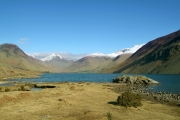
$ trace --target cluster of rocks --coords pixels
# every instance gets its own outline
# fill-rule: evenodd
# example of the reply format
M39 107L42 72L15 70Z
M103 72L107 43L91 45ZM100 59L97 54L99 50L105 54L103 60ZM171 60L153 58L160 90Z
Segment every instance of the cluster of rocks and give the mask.
M160 92L162 91L158 92L153 92L146 90L142 89L138 89L136 90L131 90L132 92L140 94L144 97L149 99L152 100L158 101L162 103L179 104L177 105L180 106L180 93L178 94L172 93Z
M112 82L115 83L123 83L137 85L143 85L141 86L147 85L158 84L160 83L152 79L145 76L119 76L121 77L114 78Z
M53 85L49 84L34 84L30 83L26 84L21 84L23 83L17 84L16 82L16 84L9 86L0 86L0 92L4 92L17 91L31 91L32 88L54 88L57 86L55 85L51 84Z
M156 81L151 79L144 76L119 76L121 77L114 78L112 82L115 83L124 83L124 85L118 88L118 86L115 87L114 91L121 94L125 91L129 91L134 93L139 94L143 97L148 99L149 100L156 101L165 104L178 104L176 105L180 106L180 93L178 94L169 93L163 92L153 92L149 90L150 89L145 89L145 85L148 88L148 85L157 85L160 83Z
M0 92L4 92L15 91L30 91L32 87L32 86L24 84L20 84L22 85L8 86L0 86Z

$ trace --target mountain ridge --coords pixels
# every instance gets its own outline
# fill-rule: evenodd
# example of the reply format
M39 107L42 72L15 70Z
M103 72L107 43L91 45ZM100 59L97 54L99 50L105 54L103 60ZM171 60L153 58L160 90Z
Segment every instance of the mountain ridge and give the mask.
M73 61L65 58L66 57L62 57L62 56L55 53L54 53L42 59L41 60L52 70L50 71L57 72L63 72L64 69L73 63Z
M117 66L113 69L115 73L144 73L163 74L179 74L180 72L179 67L180 69L180 61L179 63L180 55L180 30L177 31L164 36L163 36L151 41L146 44L124 62Z
M78 72L109 73L118 73L149 74L180 74L180 29L167 35L152 40L145 44L137 45L131 48L126 48L115 52L110 54L94 53L87 55L76 61L69 60L55 53L40 60L37 59L30 55L28 55L16 45L7 43L0 45L0 53L1 57L0 62L0 67L5 67L19 69L37 71L65 72Z
M16 45L12 44L6 43L5 44L1 44L0 47L0 56L1 54L0 65L2 66L13 67L23 69L25 69L39 71L46 71L47 69L43 62L42 62L39 60L28 55Z
M130 52L130 54L134 53L144 45L145 44L141 44L139 45L135 45L131 48L125 48L121 50L119 50L115 52L108 54L104 54L100 52L94 53L88 55L86 56L99 57L109 57L114 58L120 55L125 54L129 54Z
M44 58L43 58L39 60L46 61L51 61L53 59L60 59L63 60L61 59L68 60L70 59L66 59L65 57L62 57L62 56L55 53L52 54Z
M5 43L0 45L0 57L1 55L0 62L0 79L10 78L12 77L16 78L29 77L37 77L37 74L41 74L40 73L49 71L49 70L45 64L41 61L35 58L29 56L21 50L18 46L13 44Z

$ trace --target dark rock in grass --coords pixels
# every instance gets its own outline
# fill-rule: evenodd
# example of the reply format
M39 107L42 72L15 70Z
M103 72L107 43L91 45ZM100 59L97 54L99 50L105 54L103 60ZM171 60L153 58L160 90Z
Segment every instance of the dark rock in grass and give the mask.
M55 85L47 84L35 84L35 88L55 88L56 86Z

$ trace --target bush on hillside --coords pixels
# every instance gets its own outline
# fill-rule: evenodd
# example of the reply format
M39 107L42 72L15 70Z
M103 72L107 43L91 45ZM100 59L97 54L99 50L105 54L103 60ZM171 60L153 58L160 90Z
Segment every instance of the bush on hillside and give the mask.
M124 92L122 95L118 96L117 101L118 105L119 105L127 107L135 107L142 106L141 99L142 99L140 95L138 94L137 94L130 92Z

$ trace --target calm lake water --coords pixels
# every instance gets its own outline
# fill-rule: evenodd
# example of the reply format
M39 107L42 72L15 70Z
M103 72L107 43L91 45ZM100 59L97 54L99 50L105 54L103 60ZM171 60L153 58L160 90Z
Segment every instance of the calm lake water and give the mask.
M38 78L28 79L15 79L10 81L14 81L31 82L60 82L64 81L75 82L79 82L83 81L90 82L111 82L113 78L118 77L116 76L120 76L123 74L85 74L67 73L63 74L51 73L45 73L47 74L43 74L42 77ZM158 74L142 74L159 82L160 82L160 85L150 86L152 92L153 91L161 91L165 92L180 93L180 77L179 73L178 75Z

